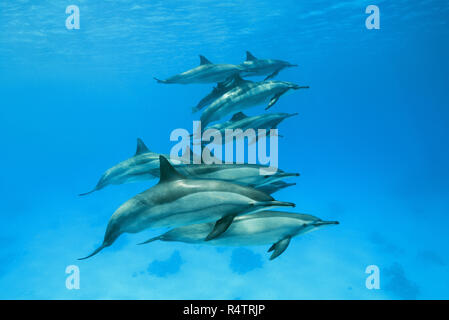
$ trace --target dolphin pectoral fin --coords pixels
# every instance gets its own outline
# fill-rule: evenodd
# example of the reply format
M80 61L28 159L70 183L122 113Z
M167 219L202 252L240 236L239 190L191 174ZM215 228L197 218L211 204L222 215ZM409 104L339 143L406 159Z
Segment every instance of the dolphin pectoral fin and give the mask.
M149 243L154 241L161 240L162 238L162 236L155 236L157 237L150 238L150 239L145 241L141 243L136 244L138 245L141 245Z
M269 260L273 260L274 259L283 253L287 248L290 242L291 238L289 235L288 237L286 237L273 244L268 251L269 252L274 251Z
M278 100L280 96L279 94L278 94L274 96L270 101L268 105L265 109L266 110L267 110L273 106Z
M209 241L216 238L226 231L232 223L234 218L233 214L230 216L226 216L218 220L217 221L214 226L213 230L209 233L205 239L205 241Z
M87 259L95 255L99 252L104 248L107 246L103 243L102 245L95 250L89 255L85 257L81 258L76 259L78 260L82 260Z
M265 81L266 81L273 78L278 75L281 69L279 69L275 71L271 74L267 76L264 80Z
M286 89L281 92L280 92L273 96L268 105L265 109L266 110L267 110L273 106L279 99L279 98L289 90L289 88Z
M267 110L273 106L279 99L282 95L288 91L288 90L289 89L285 90L273 96L268 105L265 109L266 110Z

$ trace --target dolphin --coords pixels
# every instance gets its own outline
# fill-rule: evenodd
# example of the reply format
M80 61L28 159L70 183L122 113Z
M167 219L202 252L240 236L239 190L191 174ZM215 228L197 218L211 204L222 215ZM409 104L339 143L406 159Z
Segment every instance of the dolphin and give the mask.
M161 235L150 239L140 244L144 244L157 240L166 241L173 241L197 244L206 244L218 246L242 246L265 245L272 244L268 252L273 251L270 260L274 259L283 253L287 248L292 238L296 236L310 232L327 225L338 225L339 221L324 221L312 215L286 212L272 211L265 211L244 216L240 216L235 218L231 226L219 237L207 242L202 241L214 226L213 223L206 223L190 225L172 229Z
M115 165L103 173L94 189L88 192L79 194L83 196L99 190L109 185L116 185L152 179L159 176L159 158L160 154L151 152L142 140L143 139L138 138L136 151L134 156ZM177 160L170 160L174 164L180 164L181 162Z
M297 67L296 63L295 65L288 62L280 60L268 59L258 59L248 51L246 53L246 61L239 65L243 68L242 76L259 76L269 74L264 80L268 80L273 78L282 70L289 67Z
M217 83L217 86L214 87L212 91L201 100L199 102L196 106L192 108L192 114L200 110L210 104L215 100L220 97L227 92L236 87L240 85L244 85L246 83L252 83L252 81L242 79L238 74L234 74L222 82Z
M254 129L257 137L258 129L264 129L268 130L272 129L276 129L279 124L286 119L295 116L299 114L297 113L290 114L286 113L280 113L264 114L253 116L246 116L243 112L239 112L234 114L231 119L225 122L212 125L204 129L205 132L208 129L214 129L218 130L223 138L224 142L229 142L229 137L226 141L226 135L225 133L226 129L240 129L244 131L248 129ZM233 139L233 135L231 138Z
M241 67L236 65L230 64L214 64L204 57L205 56L200 55L200 66L197 67L171 77L165 80L161 80L157 78L153 78L159 83L172 84L182 84L205 83L209 83L220 82L224 81L231 76L241 71Z
M309 88L308 86L300 86L290 82L270 80L272 81L267 81L247 83L243 86L237 86L226 93L209 105L203 112L200 118L202 126L206 127L210 123L218 120L231 113L236 113L245 109L262 104L268 103L266 110L272 107L278 100L281 96L290 90L295 90Z
M209 241L217 237L227 230L236 216L253 213L275 207L295 207L293 203L277 201L270 196L253 188L247 187L224 181L210 180L200 180L188 179L174 169L165 157L160 156L160 180L158 184L128 200L118 208L110 218L104 237L103 243L89 255L79 260L88 258L98 253L104 248L110 246L122 233L136 233L149 228L174 227L198 223L215 221L215 225L203 240Z
M174 166L178 172L187 177L193 179L225 181L235 183L240 185L258 188L289 177L296 177L301 175L298 173L289 173L279 169L274 174L268 175L261 174L261 170L269 168L267 166L256 164L234 164L218 163L207 164L201 163L203 164L182 164Z
M256 188L256 189L271 195L272 194L282 189L287 188L287 187L296 185L296 183L288 183L284 181L280 180L282 181L275 181L268 184L263 185L254 187Z

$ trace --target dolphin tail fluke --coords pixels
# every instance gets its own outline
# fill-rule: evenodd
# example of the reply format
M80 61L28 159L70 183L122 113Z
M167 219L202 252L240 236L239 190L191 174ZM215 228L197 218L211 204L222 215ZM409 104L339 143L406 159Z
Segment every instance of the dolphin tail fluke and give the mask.
M154 76L154 80L158 81L156 82L159 83L169 83L165 80L162 80L155 77Z
M92 193L98 190L99 189L95 188L94 189L88 192L79 194L79 196L84 196Z
M145 244L159 240L163 239L162 238L162 236L155 236L157 237L150 238L150 239L143 242L137 244L137 245L141 245Z
M226 231L232 223L234 219L234 216L226 216L216 221L213 230L209 233L205 239L205 241L209 241L216 238Z
M84 260L89 258L95 255L101 251L102 249L106 247L106 246L103 242L103 244L91 253L91 254L87 256L82 258L78 258L78 260Z

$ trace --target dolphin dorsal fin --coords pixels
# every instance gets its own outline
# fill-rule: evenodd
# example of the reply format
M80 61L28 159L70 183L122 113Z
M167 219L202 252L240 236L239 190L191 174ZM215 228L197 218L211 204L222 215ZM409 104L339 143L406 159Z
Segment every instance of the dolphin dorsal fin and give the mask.
M246 83L252 82L250 80L246 80L241 77L240 74L237 73L233 75L229 78L231 82L232 81L234 86L239 85Z
M237 121L243 119L247 117L243 112L239 112L235 114L234 114L231 119L231 121Z
M159 159L160 161L160 179L159 183L161 183L173 181L178 180L185 179L185 177L173 168L173 167L169 162L164 156L160 155Z
M211 64L212 64L212 62L208 60L205 56L201 55L199 55L200 59L200 65Z
M141 138L137 138L137 146L135 155L141 155L139 154L150 152L150 151Z
M246 61L251 61L258 60L251 52L247 51L246 52Z

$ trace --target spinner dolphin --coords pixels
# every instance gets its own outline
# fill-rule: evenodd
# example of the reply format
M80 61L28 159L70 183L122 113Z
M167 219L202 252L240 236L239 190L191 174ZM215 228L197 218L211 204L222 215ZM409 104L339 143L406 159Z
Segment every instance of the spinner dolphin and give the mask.
M241 67L236 65L230 64L214 64L204 57L205 56L200 55L200 66L181 73L168 78L169 79L162 80L155 78L158 83L171 84L186 84L209 83L220 82L224 81L232 75L237 74L241 71Z
M229 228L219 237L207 242L205 244L219 246L242 246L265 245L272 244L268 252L274 251L269 260L274 259L283 253L287 248L292 238L310 232L327 225L335 225L340 223L337 221L324 221L312 215L295 213L272 211L266 211L243 216L237 217ZM150 239L142 243L143 244L158 240L165 241L174 241L197 244L204 243L203 239L214 227L213 223L205 223L186 226L173 229L159 236Z

